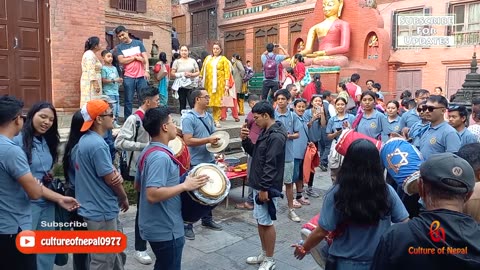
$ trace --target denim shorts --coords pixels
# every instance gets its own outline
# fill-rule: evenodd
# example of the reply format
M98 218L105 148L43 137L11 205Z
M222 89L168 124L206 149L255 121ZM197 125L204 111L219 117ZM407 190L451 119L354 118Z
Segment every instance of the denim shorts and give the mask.
M302 159L294 159L294 163L293 176L293 182L302 181L303 181L303 166L304 160Z
M253 191L254 204L253 215L254 219L256 219L258 224L261 225L265 226L269 226L273 225L273 222L268 211L268 202L261 205L257 204L255 200L256 197L259 192L258 190L252 189ZM278 197L271 198L272 202L273 201L276 208L278 211Z
M293 161L291 162L286 162L285 164L284 171L284 175L283 180L284 178L284 184L291 184L293 179L294 171L294 163Z

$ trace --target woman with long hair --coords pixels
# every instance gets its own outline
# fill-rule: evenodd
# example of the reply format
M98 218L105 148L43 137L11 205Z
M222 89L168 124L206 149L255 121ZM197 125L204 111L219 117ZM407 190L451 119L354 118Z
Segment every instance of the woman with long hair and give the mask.
M310 102L312 98L313 95L321 95L324 90L320 78L321 77L320 74L316 73L315 75L314 73L312 80L305 88L302 94L302 98L306 99L308 103L309 102Z
M63 159L62 161L64 174L67 186L67 192L69 196L75 197L75 171L74 162L75 148L78 143L80 139L86 132L81 132L80 130L84 122L84 120L80 110L79 110L74 113L71 122L69 136L67 142L65 146ZM89 263L88 258L88 254L73 254L73 270L87 270ZM70 216L70 221L77 221L82 222L84 221L82 217L78 215L77 211L73 211ZM74 230L86 230L86 228L77 228Z
M294 62L294 66L293 68L295 77L298 82L301 82L305 75L305 71L306 71L305 67L304 60L303 56L300 54L295 54L293 61Z
M351 127L356 117L351 114L347 113L346 107L347 103L346 99L342 97L338 97L335 101L335 108L337 114L329 119L327 124L326 131L327 136L329 140L335 140L335 144L343 129ZM335 181L339 168L334 168L330 167L332 181Z
M219 42L214 42L212 49L212 55L207 56L202 67L200 74L204 87L207 91L210 97L209 107L211 107L213 111L213 117L216 127L221 127L220 123L222 104L222 97L230 94L229 82L231 73L231 62L222 54L223 52L222 48ZM233 111L234 118L239 118ZM236 99L236 96L231 95Z
M56 162L58 156L57 149L60 142L60 137L58 131L58 122L56 110L52 104L47 102L40 102L33 105L29 111L21 132L14 138L14 142L18 144L25 152L29 163L31 172L35 178L41 181L42 185L46 188L50 188L53 178L53 166ZM31 200L32 218L32 230L56 230L52 224L55 220L55 203L42 198L37 200ZM37 265L38 269L53 269L55 254L37 254ZM41 225L45 222L51 226Z
M102 50L99 37L94 36L87 39L85 43L84 52L81 63L82 71L81 79L80 84L81 93L80 108L87 102L92 99L98 98L102 93L101 72L102 64L96 55L96 54Z
M398 101L394 100L390 100L386 105L386 113L387 117L384 120L382 132L382 142L387 142L390 137L390 133L395 133L399 134L403 131L402 130L404 127L401 120L401 116L399 114L400 105Z
M371 91L366 91L361 94L360 103L361 101L361 109L358 114L352 126L359 132L364 134L372 138L380 140L381 138L381 134L383 131L383 124L385 121L385 115L376 109L376 94Z
M156 64L154 68L155 77L159 82L158 86L160 101L160 106L164 107L168 106L168 75L170 72L170 66L168 65L167 56L165 52L161 52L159 55L159 60Z
M178 87L178 98L180 105L180 111L186 109L187 100L191 110L193 107L193 101L190 96L192 91L195 87L195 81L199 74L199 68L197 63L194 58L189 57L189 49L185 44L180 47L180 58L176 60L172 63L171 70L171 76L177 79L186 78L191 80L192 84L184 86Z
M393 223L408 222L408 213L403 205L394 189L385 182L379 152L373 143L363 138L352 143L348 149L343 164L338 173L336 184L326 193L322 207L317 228L311 233L302 245L295 245L294 257L301 259L327 236L328 232L334 232L335 237L328 249L328 259L326 269L330 269L329 262L335 262L336 267L331 269L343 270L348 269L369 269L374 253L382 235Z
M324 108L323 100L321 95L313 95L309 104L309 105L303 115L308 128L308 136L310 141L315 144L318 150L319 142L322 138L322 127L326 126L328 119L328 109ZM306 192L305 192L308 196L315 197L319 197L319 194L313 190L313 174L311 174Z

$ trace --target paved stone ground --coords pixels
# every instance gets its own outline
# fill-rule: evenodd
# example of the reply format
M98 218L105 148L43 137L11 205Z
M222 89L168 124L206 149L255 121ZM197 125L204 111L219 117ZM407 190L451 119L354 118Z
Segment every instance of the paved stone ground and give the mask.
M235 202L241 201L241 195L242 187L236 182L229 195L229 205L227 209L224 202L214 210L214 217L223 227L223 231L214 231L205 229L197 223L194 227L196 239L192 241L187 240L183 251L182 270L221 270L244 269L255 270L258 266L246 265L245 261L248 256L257 255L260 249L260 242L257 231L256 224L251 211L239 210L234 208ZM283 270L317 270L322 269L316 263L311 256L307 256L300 262L293 257L293 249L289 246L301 239L299 232L303 224L320 211L325 192L331 185L329 174L317 169L314 183L314 187L322 196L318 198L310 198L311 205L295 210L302 220L299 224L291 221L287 217L286 199L280 200L280 208L277 213L278 219L275 223L277 234L275 254L276 269ZM127 254L126 270L134 270L153 269L153 265L142 265L133 258L134 246L134 223L136 207L132 206L128 212L120 215L121 221L128 239ZM72 269L71 258L68 265L61 267L57 266L53 269ZM148 246L148 252L153 259L155 257Z

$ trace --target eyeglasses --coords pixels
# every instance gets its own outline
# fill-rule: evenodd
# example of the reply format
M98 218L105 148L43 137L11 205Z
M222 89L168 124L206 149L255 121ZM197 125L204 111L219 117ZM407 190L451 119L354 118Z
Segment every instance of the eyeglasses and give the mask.
M418 108L417 109L418 112L426 112L424 111L432 112L436 109L442 109L446 107L444 107L440 106L442 107L429 106L425 106L421 108L420 107Z
M210 96L208 95L204 96L197 97L200 98L210 99Z
M177 121L175 120L174 120L164 123L167 124L167 125L171 123L174 123L172 124L177 125Z
M19 116L22 120L23 118L23 121L26 121L27 116L25 114L21 113L17 115L12 119L12 121L18 118Z
M111 117L112 117L115 115L112 113L108 114L102 114L98 116L103 117L108 117L106 116Z

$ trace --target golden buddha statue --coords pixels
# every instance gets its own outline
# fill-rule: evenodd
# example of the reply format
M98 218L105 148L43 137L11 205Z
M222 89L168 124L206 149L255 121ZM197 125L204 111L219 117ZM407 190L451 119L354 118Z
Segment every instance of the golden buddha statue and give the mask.
M305 62L307 66L312 64L326 66L344 66L348 65L348 59L344 54L349 53L350 43L350 27L349 23L340 19L344 0L323 0L323 12L325 16L325 20L315 25L309 29L305 46L305 49L299 53L306 57ZM313 48L316 38L318 41L318 51Z

